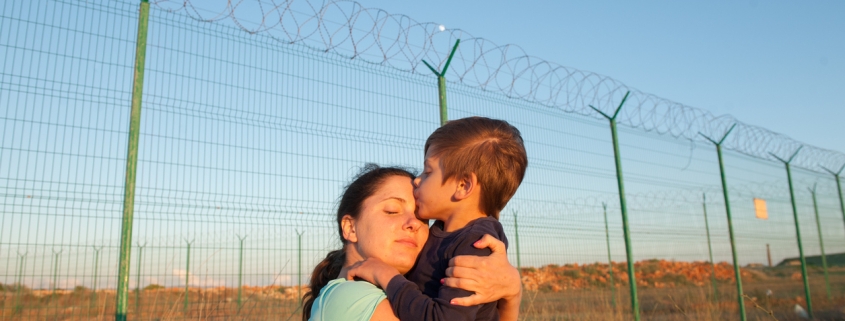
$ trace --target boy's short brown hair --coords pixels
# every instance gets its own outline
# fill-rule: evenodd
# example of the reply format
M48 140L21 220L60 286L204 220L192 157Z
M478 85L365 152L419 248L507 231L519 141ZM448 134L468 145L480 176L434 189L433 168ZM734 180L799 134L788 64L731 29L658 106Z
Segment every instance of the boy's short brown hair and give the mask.
M430 156L439 157L443 175L443 183L452 178L465 178L475 173L481 188L479 209L487 215L498 219L499 213L515 193L523 179L527 165L527 157L520 131L506 121L480 117L469 117L450 121L433 132L426 141L424 152Z

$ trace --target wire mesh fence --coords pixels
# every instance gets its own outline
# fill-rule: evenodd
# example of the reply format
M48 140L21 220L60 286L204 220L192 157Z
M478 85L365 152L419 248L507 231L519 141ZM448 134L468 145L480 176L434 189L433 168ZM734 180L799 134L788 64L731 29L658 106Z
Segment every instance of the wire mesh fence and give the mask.
M642 316L657 319L740 319L738 298L744 297L749 317L790 316L796 304L808 309L797 243L799 230L816 315L834 314L845 299L845 224L836 177L827 172L845 163L843 154L807 146L796 156L789 183L785 166L767 153L786 159L801 143L775 133L631 89L613 79L540 61L456 29L440 33L432 26L349 2L312 3L305 1L155 2L150 6L132 233L126 308L118 305L119 264L139 1L34 1L0 3L0 172L0 315L4 319L92 319L124 314L133 319L233 318L248 319L298 319L303 286L315 264L339 244L333 225L332 210L345 182L366 162L421 167L425 139L439 124L436 78L419 67L422 59L442 64L455 38L463 41L447 76L450 119L476 115L505 119L522 131L530 161L527 177L500 217L510 241L509 257L521 268L525 290L520 317L527 319L630 319L632 309L613 145L607 121L587 107L611 111L630 89L631 96L619 115L619 148L624 177L632 260ZM725 140L724 162L737 262L745 291L737 293L732 246L716 148L697 133L720 137L736 122L737 131ZM794 217L789 184L794 187L796 213ZM759 218L760 206L765 201L767 218Z

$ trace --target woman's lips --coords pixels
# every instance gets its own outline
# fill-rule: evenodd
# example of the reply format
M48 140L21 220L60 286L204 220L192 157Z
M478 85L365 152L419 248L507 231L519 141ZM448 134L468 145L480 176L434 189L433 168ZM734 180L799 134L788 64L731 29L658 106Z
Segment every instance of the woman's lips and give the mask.
M405 238L395 241L398 243L414 248L418 247L418 243L412 238Z

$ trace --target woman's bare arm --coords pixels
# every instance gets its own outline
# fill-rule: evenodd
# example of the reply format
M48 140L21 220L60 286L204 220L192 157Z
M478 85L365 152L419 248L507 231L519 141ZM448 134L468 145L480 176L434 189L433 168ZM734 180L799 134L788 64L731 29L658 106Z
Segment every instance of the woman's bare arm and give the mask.
M395 315L390 304L387 299L383 299L377 306L370 320L371 321L400 321Z

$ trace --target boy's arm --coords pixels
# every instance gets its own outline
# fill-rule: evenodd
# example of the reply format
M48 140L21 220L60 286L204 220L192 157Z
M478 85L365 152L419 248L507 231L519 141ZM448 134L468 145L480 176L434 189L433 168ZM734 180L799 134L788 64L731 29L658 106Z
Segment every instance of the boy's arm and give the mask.
M493 253L489 256L458 256L450 260L450 266L446 271L447 277L444 281L444 285L461 288L475 293L471 296L452 299L452 303L458 305L474 305L498 300L499 311L501 320L517 320L522 293L522 289L519 271L508 262L504 243L490 235L486 235L473 245L477 248L490 248Z
M424 294L415 283L407 280L393 268L376 259L368 259L353 265L348 272L348 278L360 278L370 282L384 289L388 299L397 317L403 321L418 320L475 320L481 305L460 306L451 304L450 301L455 298L471 296L472 292L446 286L441 287L437 297L433 298ZM477 235L466 239L466 244L458 244L453 255L488 255L492 252L487 248L478 249L473 247L471 242L478 239ZM385 281L391 275L390 279Z
M382 289L386 290L389 282L396 276L401 276L397 269L376 258L368 258L352 265L347 272L347 279L351 281L355 280L357 278L371 283Z
M437 297L433 298L426 295L422 292L416 284L399 275L392 279L385 290L388 300L391 304L397 317L404 321L465 320L475 320L481 305L469 306L458 306L450 303L450 292L460 291L458 295L463 296L470 294L462 290L446 287L442 287Z

